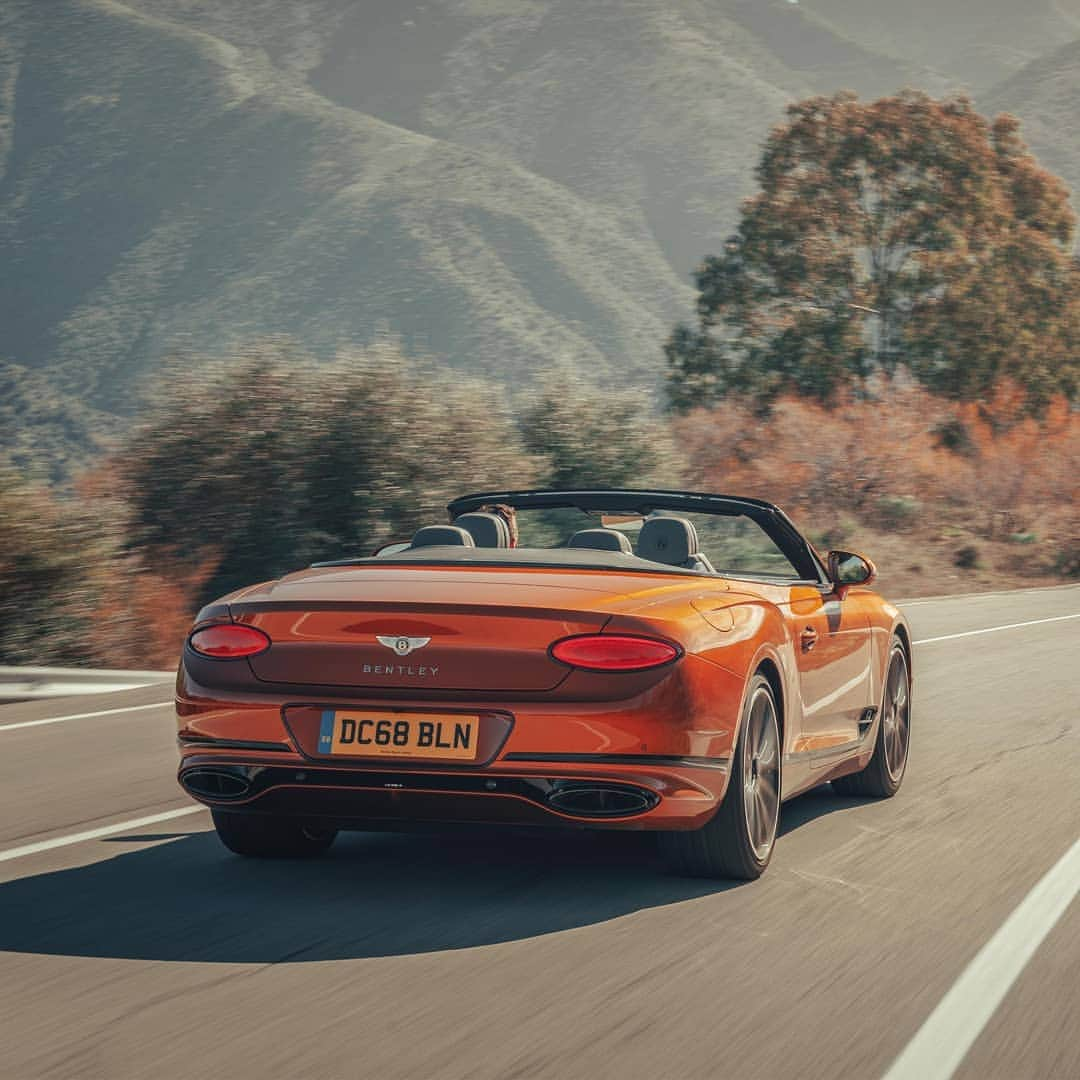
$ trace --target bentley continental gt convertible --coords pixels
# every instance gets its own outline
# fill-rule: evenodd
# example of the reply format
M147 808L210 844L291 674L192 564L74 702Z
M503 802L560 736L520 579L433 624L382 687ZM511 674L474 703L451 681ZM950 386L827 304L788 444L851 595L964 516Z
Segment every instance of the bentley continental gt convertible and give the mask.
M328 562L232 593L201 610L185 644L177 682L179 781L187 792L210 807L219 837L230 850L248 856L306 856L324 852L340 830L373 830L436 822L653 830L677 873L753 880L771 861L781 802L829 780L839 792L888 798L898 790L908 758L912 671L910 630L899 610L869 589L875 567L859 554L835 550L822 558L778 507L752 499L671 490L487 491L451 502L447 524L432 524L372 555ZM508 519L515 521L521 539L512 547Z

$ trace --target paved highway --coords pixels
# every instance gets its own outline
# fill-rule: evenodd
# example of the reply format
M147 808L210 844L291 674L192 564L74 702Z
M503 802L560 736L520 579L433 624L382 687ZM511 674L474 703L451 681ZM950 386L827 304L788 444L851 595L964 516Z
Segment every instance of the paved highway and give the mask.
M919 1077L1007 1078L1080 1077L1080 845L1080 585L1049 590L914 602L907 607L918 644L912 756L904 789L888 803L847 801L822 788L785 806L775 860L762 881L735 886L666 877L646 836L345 835L326 859L309 864L248 862L227 854L209 830L209 818L175 787L172 711L163 688L0 706L0 1076L21 1078L332 1077L652 1078Z

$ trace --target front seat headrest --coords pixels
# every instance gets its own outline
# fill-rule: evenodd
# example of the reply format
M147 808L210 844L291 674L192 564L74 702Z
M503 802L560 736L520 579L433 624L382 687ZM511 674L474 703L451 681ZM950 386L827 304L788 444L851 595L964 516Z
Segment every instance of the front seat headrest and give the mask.
M683 518L666 516L646 519L640 531L637 543L637 553L639 557L667 565L684 566L694 562L699 550L697 531L692 522Z
M453 526L465 529L472 537L476 546L486 548L510 548L509 528L505 520L498 514L483 512L473 512L460 515L454 519Z
M438 525L420 528L414 535L410 544L411 549L433 546L459 546L471 548L476 546L472 536L466 529L450 525Z
M624 534L615 530L604 528L594 528L577 531L568 539L567 546L571 548L580 548L615 551L627 554L632 554L632 546L628 537Z

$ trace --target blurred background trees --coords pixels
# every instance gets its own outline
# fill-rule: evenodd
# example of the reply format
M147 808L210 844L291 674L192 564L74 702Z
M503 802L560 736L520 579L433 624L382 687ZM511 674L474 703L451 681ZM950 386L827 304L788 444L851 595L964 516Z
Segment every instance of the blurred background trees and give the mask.
M520 431L526 449L535 456L543 486L563 488L649 486L663 486L677 483L682 468L667 425L651 410L649 401L640 391L601 388L567 365L543 378L536 389L523 397L520 407Z
M99 595L98 572L103 564L102 535L90 516L80 507L64 506L43 487L29 483L11 467L0 469L0 663L42 664L90 659L86 642Z
M321 364L281 343L255 344L231 362L208 362L175 373L160 386L152 416L133 433L118 463L131 512L130 544L192 567L215 563L200 593L204 598L302 566L315 559L367 554L383 543L407 538L422 524L444 520L446 503L465 489L531 484L537 467L524 448L501 392L481 382L404 356L396 342L342 352L334 362Z
M1072 252L1075 223L1064 186L1029 156L1010 118L984 122L966 101L907 92L866 105L846 94L796 104L766 145L757 173L760 189L745 205L737 233L698 270L699 325L677 327L667 342L667 412L649 388L604 385L570 361L511 387L406 351L388 336L319 361L286 340L261 340L214 359L183 358L133 384L134 418L110 420L13 363L0 364L0 662L169 667L194 612L210 597L325 559L364 554L445 517L446 502L466 491L516 487L667 486L759 496L789 508L821 546L863 546L881 558L884 588L920 592L961 587L953 568L985 588L1039 574L1080 575L1080 425L1074 405L1080 353L1080 270ZM565 534L553 514L549 543Z

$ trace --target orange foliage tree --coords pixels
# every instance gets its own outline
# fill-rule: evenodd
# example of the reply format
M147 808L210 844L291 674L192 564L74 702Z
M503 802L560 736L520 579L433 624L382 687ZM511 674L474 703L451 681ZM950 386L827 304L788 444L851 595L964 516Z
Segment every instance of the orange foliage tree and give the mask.
M737 230L720 255L707 258L697 273L699 326L678 326L667 344L669 398L676 409L687 409L734 391L749 391L767 400L783 393L797 393L827 402L873 373L907 368L933 391L965 401L985 396L1006 376L1024 389L1027 408L1040 412L1055 394L1075 395L1080 355L1080 277L1072 251L1075 223L1064 184L1038 165L1018 136L1016 121L1003 115L990 126L963 97L939 101L915 91L863 104L848 92L791 105L786 123L772 131L757 169L760 192L745 202Z

